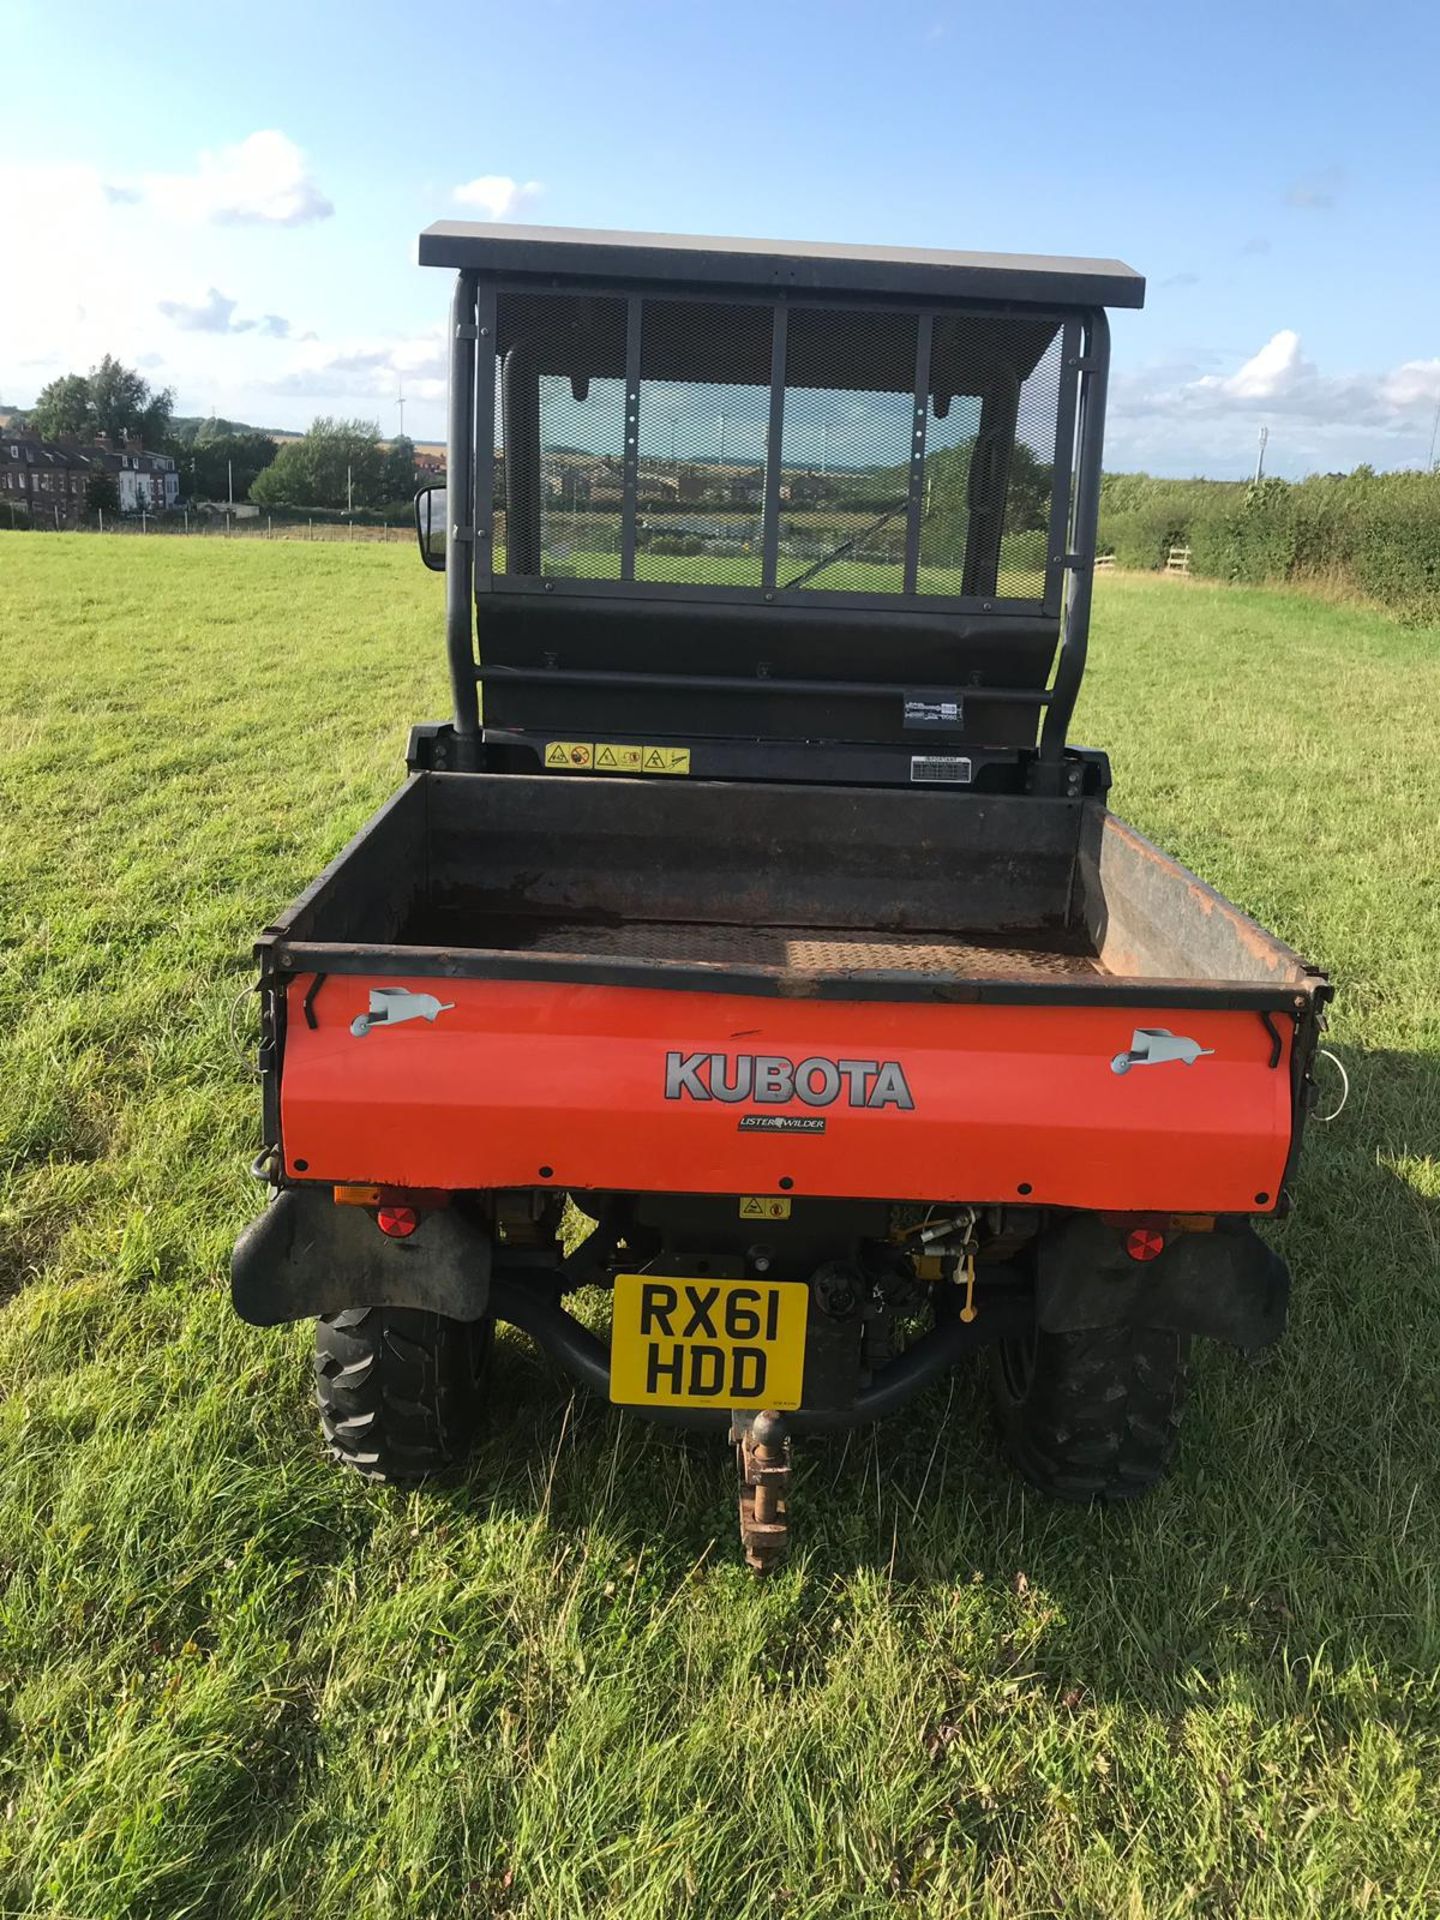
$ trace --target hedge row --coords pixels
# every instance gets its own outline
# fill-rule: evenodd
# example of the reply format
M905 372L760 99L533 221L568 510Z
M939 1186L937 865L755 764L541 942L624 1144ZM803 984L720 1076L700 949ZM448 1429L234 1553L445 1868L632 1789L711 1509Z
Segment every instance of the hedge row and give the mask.
M1315 476L1295 484L1272 478L1256 484L1161 480L1143 474L1107 476L1103 485L1099 551L1113 553L1118 566L1142 569L1163 568L1171 546L1189 545L1192 572L1229 581L1249 583L1327 578L1343 582L1413 620L1440 620L1440 473L1400 472L1381 475L1364 466L1349 475Z

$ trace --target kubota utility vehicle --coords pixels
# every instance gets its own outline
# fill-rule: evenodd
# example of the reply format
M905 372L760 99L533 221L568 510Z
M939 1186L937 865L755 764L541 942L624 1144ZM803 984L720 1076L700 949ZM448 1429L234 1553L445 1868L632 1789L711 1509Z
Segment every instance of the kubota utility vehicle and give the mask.
M874 1421L982 1347L1005 1446L1034 1485L1072 1500L1135 1495L1161 1475L1172 1448L1191 1336L1261 1348L1282 1333L1289 1279L1250 1223L1288 1205L1327 983L1321 975L1110 812L1106 756L1068 743L1089 628L1111 306L1139 307L1144 282L1120 263L439 224L421 236L421 262L453 270L447 487L416 502L423 556L444 573L453 719L413 730L406 784L259 942L267 1207L235 1251L234 1304L259 1325L315 1315L321 1420L334 1455L375 1479L418 1477L462 1458L483 1410L492 1323L510 1321L595 1393L652 1417L727 1433L740 1451L742 1538L752 1565L770 1565L786 1540L791 1435ZM608 1289L605 1333L566 1309L567 1295Z

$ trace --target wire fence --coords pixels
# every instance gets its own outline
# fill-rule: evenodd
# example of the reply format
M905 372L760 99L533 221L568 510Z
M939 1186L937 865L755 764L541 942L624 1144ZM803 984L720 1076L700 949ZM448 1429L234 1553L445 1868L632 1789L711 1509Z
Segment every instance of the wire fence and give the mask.
M163 515L110 513L102 511L68 516L58 509L6 514L0 505L0 532L9 529L41 533L91 533L131 537L297 540L412 544L416 536L412 525L393 526L289 516L208 514L180 512Z

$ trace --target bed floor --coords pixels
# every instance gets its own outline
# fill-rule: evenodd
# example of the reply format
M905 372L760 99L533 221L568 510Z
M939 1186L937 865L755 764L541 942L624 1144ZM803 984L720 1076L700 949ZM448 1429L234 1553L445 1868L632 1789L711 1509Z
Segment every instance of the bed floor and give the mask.
M798 974L890 971L975 978L1019 978L1093 976L1106 971L1083 939L1057 930L987 936L915 932L899 933L781 926L740 927L709 923L627 921L613 924L535 917L501 917L435 913L401 931L400 943L689 964L759 966Z

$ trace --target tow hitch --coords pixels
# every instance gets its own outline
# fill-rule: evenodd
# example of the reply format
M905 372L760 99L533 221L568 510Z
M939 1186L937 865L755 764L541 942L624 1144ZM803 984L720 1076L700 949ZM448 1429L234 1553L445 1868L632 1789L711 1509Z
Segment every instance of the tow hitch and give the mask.
M789 1497L791 1481L791 1441L783 1414L763 1410L755 1415L735 1415L730 1435L736 1446L740 1482L739 1501L740 1536L746 1562L758 1575L771 1571L785 1559L789 1542Z

